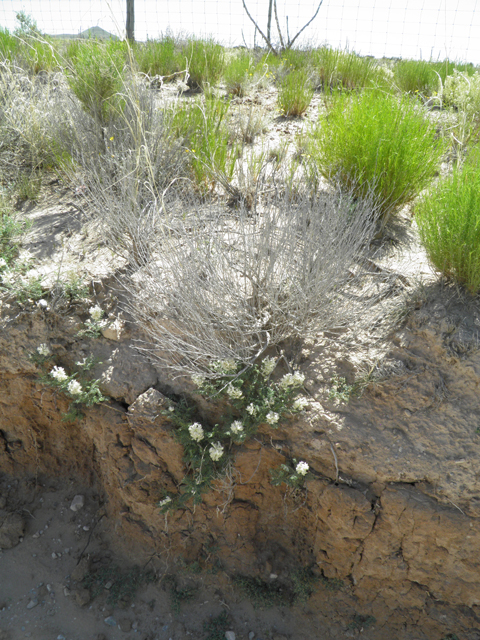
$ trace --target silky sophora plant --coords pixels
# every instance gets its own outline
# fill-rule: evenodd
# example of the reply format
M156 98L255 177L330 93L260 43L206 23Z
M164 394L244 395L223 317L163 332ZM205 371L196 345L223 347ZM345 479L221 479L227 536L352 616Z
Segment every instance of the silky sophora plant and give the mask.
M216 209L211 205L204 210L193 203L183 217L165 217L165 209L157 214L163 216L163 225L157 225L155 236L144 237L137 251L130 277L129 311L143 327L150 341L144 347L152 357L181 375L213 375L208 364L214 361L231 359L249 365L272 345L278 345L290 339L305 338L327 328L345 326L364 315L379 294L378 282L373 287L361 260L375 230L375 214L371 198L353 201L352 196L336 191L293 200L288 193L276 196L252 211L242 207L236 211Z

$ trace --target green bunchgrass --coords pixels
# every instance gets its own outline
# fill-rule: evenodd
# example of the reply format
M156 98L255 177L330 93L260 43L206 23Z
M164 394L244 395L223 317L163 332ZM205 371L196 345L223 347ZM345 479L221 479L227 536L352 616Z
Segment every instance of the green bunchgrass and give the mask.
M202 89L215 86L222 74L225 63L225 52L222 46L211 39L204 40L198 39L191 39L186 43L182 49L182 57L186 62L188 69L188 76L187 83L190 88L194 90Z
M301 69L305 69L309 67L309 60L310 56L308 51L296 49L289 49L284 51L281 57L284 67L288 69L293 69L297 70Z
M170 35L166 35L159 40L149 40L145 43L136 45L135 50L135 56L139 71L151 77L159 75L163 77L165 81L170 81L175 79L175 74L186 66L180 55L174 37Z
M467 76L472 76L479 69L471 63L467 63L445 59L444 61L431 61L430 64L433 69L438 73L443 84L448 76L453 75L455 71L463 74Z
M380 215L384 221L414 199L419 192L427 186L437 170L447 144L437 139L435 127L419 109L418 105L406 97L402 99L377 91L366 91L359 95L339 94L334 96L327 114L321 117L317 126L311 130L309 152L318 170L325 178L334 180L360 198L373 194Z
M440 79L439 74L433 64L429 62L420 60L400 60L395 65L393 70L395 82L397 86L402 92L414 94L419 94L424 97L435 95L439 92L440 86Z
M71 89L82 104L84 108L95 120L99 125L106 125L114 114L118 113L121 103L119 96L122 86L123 71L125 64L125 51L121 44L111 41L105 44L94 41L88 41L79 45L73 45L68 52L70 59L70 68L67 78Z
M375 86L383 86L385 82L384 75L374 58L362 57L351 51L334 49L325 46L313 51L311 55L313 69L317 77L317 83L322 90L327 91L337 88L352 90Z
M231 59L226 65L223 71L223 78L225 83L227 94L234 96L243 97L246 93L249 85L254 77L255 67L252 55L248 50L240 50L240 52Z
M0 27L0 56L2 60L8 60L12 61L15 57L19 46L19 39L10 33L8 29Z
M470 293L475 294L480 290L480 171L478 163L479 157L478 152L467 160L462 168L455 168L452 175L445 179L418 203L415 209L421 239L431 263L442 274L465 286Z
M280 85L278 93L278 104L281 114L285 116L299 116L303 115L310 105L313 95L313 89L308 69L304 68L299 68L293 70L285 76Z
M229 143L229 134L226 119L230 104L208 92L204 101L198 100L192 103L187 103L178 109L173 119L173 130L180 139L185 147L194 180L201 190L208 190L214 187L219 174L228 179L232 178L237 155L236 146Z
M0 269L11 264L12 261L17 257L19 249L19 239L25 226L18 222L15 218L8 210L8 207L2 205L0 209L0 258L2 267Z

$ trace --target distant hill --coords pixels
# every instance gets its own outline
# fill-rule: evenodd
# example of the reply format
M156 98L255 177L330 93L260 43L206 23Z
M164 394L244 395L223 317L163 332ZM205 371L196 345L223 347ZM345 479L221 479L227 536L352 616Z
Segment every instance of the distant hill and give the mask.
M108 39L117 40L119 39L116 35L112 34L98 26L94 26L85 30L78 34L61 34L50 36L50 37L58 39Z

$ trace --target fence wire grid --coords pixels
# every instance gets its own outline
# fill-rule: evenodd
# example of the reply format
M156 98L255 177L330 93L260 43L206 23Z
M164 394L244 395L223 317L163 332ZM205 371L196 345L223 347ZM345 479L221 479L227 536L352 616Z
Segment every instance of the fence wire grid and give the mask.
M363 55L425 59L446 59L480 64L480 0L336 0L324 0L318 14L296 43L299 46L327 44L334 47L347 48ZM134 0L135 18L135 38L140 41L159 37L167 32L183 36L212 37L227 46L251 46L264 44L246 13L241 0ZM97 26L122 38L125 34L126 0L0 0L0 26L14 30L16 12L23 11L34 18L42 32L53 35L77 35L87 29ZM277 0L279 22L284 34L288 30L292 38L315 13L320 0ZM248 10L262 30L266 30L269 0L245 0ZM276 27L272 19L272 34Z

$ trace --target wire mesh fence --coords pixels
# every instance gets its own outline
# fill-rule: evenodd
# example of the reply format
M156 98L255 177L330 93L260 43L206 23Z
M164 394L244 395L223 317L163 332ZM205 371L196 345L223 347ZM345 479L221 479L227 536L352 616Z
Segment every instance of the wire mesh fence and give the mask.
M298 41L299 46L328 44L334 47L349 48L363 55L428 59L445 59L480 63L480 0L324 0L317 15ZM242 0L135 0L135 40L155 39L169 31L177 35L211 36L227 46L245 46L263 45L262 40L246 13ZM126 0L1 0L0 5L0 25L11 29L15 28L15 14L23 10L34 18L43 33L55 35L76 35L94 26L121 37L125 34ZM277 0L278 21L283 32L289 32L292 37L315 13L320 0ZM269 0L244 0L249 12L262 30L267 28ZM275 19L272 23L272 35L275 28Z

